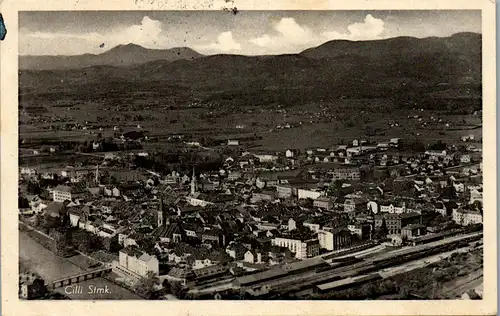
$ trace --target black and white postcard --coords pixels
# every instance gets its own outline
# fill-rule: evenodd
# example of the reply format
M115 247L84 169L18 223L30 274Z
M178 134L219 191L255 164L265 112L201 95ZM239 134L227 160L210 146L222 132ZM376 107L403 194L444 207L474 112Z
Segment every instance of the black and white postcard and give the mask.
M494 4L489 1L383 1L343 3L282 1L268 3L227 1L213 2L121 1L105 2L91 1L8 2L2 3L2 135L2 295L6 315L59 315L69 310L86 315L147 313L185 315L392 315L415 314L491 315L496 313L496 128Z

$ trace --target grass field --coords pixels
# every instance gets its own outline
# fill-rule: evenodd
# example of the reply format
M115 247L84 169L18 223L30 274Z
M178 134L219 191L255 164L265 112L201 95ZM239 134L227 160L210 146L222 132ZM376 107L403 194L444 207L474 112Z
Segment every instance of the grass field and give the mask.
M36 115L25 110L35 105L30 102L21 104L20 119L20 138L31 140L67 140L75 141L94 140L99 132L104 137L114 136L114 125L125 131L141 128L160 140L174 134L182 133L196 139L207 137L223 140L245 135L255 135L263 137L254 144L264 149L281 151L290 148L328 147L343 143L350 143L353 139L360 138L375 141L387 141L391 138L398 137L406 141L419 141L423 143L430 143L440 140L449 144L460 144L460 136L473 134L477 140L482 138L482 128L471 129L481 125L480 115L453 115L447 112L415 109L401 109L392 101L384 99L363 99L317 102L285 107L275 104L234 107L215 105L208 105L193 107L187 105L174 107L162 105L161 101L148 99L131 101L131 105L127 106L121 103L73 100L67 96L69 106L61 106L58 102L48 100L35 106L44 107L46 111ZM88 126L88 129L58 130L67 123ZM148 143L145 147L160 150L170 145L160 141L156 144ZM277 128L288 123L292 128ZM54 122L43 122L54 118L59 118ZM138 109L137 102L142 103ZM395 122L399 125L391 127Z

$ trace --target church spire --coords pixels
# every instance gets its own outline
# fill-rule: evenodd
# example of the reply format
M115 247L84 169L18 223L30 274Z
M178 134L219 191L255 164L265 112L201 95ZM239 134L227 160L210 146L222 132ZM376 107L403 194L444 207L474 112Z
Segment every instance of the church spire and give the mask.
M195 169L193 165L193 172L191 182L191 195L194 195L196 192L196 184L195 173Z
M99 184L99 166L97 163L96 168L95 181L98 186Z

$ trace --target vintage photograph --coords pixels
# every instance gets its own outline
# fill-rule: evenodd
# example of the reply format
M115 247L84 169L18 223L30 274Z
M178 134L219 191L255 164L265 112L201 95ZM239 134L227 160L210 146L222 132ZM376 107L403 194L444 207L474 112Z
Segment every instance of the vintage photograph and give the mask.
M30 300L483 300L483 107L482 10L387 10L257 11L239 9L229 3L225 10L169 11L19 11L18 16L18 170L19 299Z

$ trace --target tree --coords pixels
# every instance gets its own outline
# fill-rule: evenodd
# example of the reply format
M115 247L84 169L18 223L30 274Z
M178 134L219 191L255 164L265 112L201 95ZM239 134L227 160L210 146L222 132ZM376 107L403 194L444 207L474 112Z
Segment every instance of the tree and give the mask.
M30 194L37 195L41 194L42 192L42 190L40 186L36 183L30 181L27 186L27 190Z
M328 195L331 196L335 196L339 197L342 196L342 184L343 184L342 180L335 180L329 185L328 190Z
M175 282L171 284L171 286L172 294L176 296L177 298L181 299L185 298L187 293L187 289L183 286L181 282Z
M381 240L386 239L388 234L388 230L385 218L383 218L382 221L380 228L377 231L375 235L375 239L379 239Z
M141 296L146 298L147 299L152 299L154 296L155 292L157 292L157 288L160 284L160 282L157 276L154 272L150 271L148 271L147 276L142 278L136 283L134 287L134 291Z
M18 199L18 207L21 209L28 208L30 207L29 203L27 199L21 196L19 196Z

